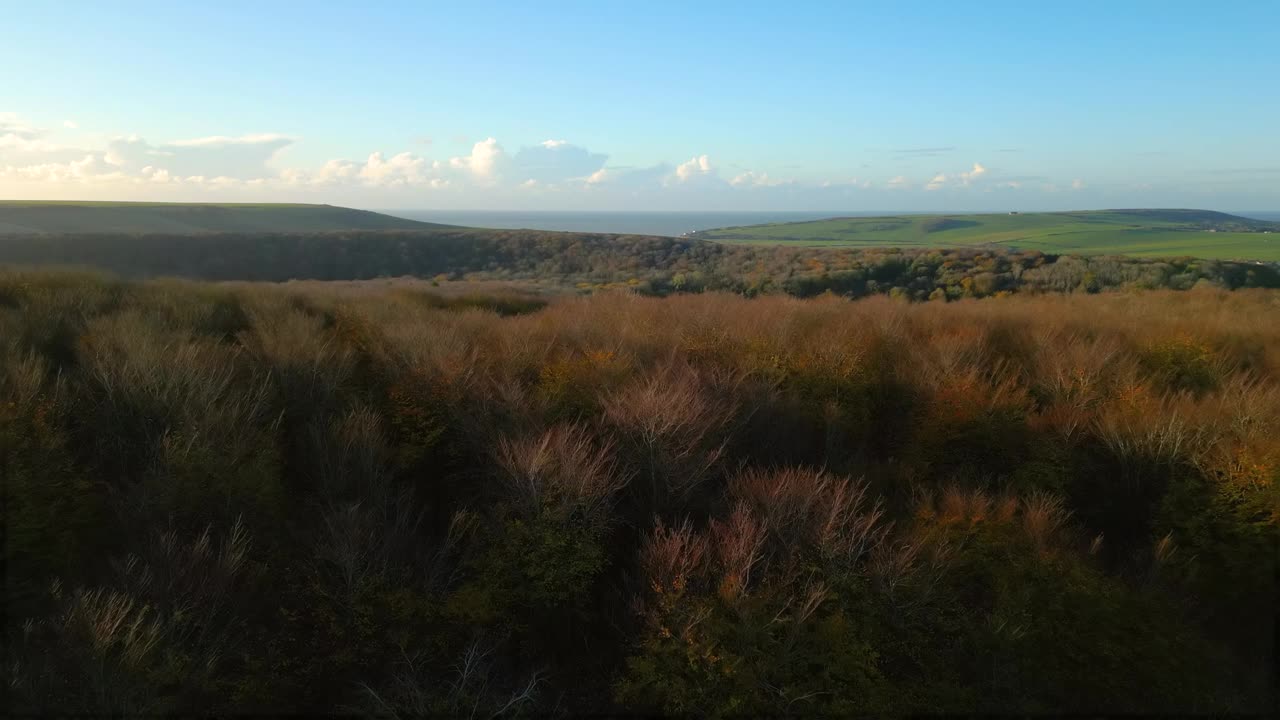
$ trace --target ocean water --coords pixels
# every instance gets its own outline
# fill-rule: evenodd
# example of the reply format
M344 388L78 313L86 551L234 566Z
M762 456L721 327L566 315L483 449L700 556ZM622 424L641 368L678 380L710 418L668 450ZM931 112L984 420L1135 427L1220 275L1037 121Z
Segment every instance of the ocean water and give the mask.
M1241 211L1232 213L1243 217L1276 222L1280 222L1280 211Z
M472 227L672 236L676 236L700 230L725 227L858 216L866 217L925 213L881 211L790 211L786 212L750 211L705 212L699 211L657 212L593 211L467 211L383 209L377 211L414 220ZM1235 212L1239 215L1259 219L1280 221L1280 212Z
M733 226L812 220L843 216L872 216L890 214L882 212L851 212L831 211L809 212L705 212L697 211L675 212L551 211L482 211L378 210L384 213L415 220L473 227L674 236L705 229Z

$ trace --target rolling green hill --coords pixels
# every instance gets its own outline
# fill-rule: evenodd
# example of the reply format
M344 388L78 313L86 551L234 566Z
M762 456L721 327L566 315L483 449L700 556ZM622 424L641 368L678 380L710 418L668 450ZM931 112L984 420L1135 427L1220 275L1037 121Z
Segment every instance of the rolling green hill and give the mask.
M1017 249L1031 249L1054 253L1085 254L1118 254L1151 257L1197 256L1202 258L1280 261L1280 223L1261 221L1216 212L1195 210L1106 210L1069 212L954 215L918 215L834 218L825 220L714 229L694 233L692 237L726 243L771 244L848 247L957 247L995 245Z
M216 232L307 232L349 230L421 230L448 226L415 221L374 212L327 205L304 204L77 202L0 201L0 235L63 233L142 233L197 234Z

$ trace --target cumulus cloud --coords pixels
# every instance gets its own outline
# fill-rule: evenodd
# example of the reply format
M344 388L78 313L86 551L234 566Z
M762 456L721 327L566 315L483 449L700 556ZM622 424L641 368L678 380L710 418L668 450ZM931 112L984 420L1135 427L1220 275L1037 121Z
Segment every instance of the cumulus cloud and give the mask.
M664 162L652 166L642 167L606 167L594 172L585 179L584 187L601 189L610 188L630 191L651 190L658 189L670 184L670 180L674 175L672 166Z
M704 154L677 165L675 172L675 177L680 182L686 182L692 179L702 176L709 176L716 172L711 163L708 155Z
M52 134L11 113L0 113L0 194L18 197L142 197L198 199L201 192L218 192L220 197L267 201L285 199L360 202L436 191L485 193L494 203L517 203L540 194L573 191L589 194L599 202L636 202L640 197L658 207L731 202L732 193L750 193L752 198L804 197L795 193L812 192L814 198L848 191L927 191L983 184L989 188L1055 189L1025 177L993 175L979 162L962 172L938 172L925 183L901 175L888 179L863 177L831 182L780 180L764 170L735 167L731 178L723 177L708 154L698 154L676 165L662 162L644 166L607 166L608 156L562 139L548 139L508 152L493 136L471 144L468 154L438 159L395 149L372 152L360 159L336 158L305 167L283 166L282 152L298 141L284 134L211 135L158 143L135 135L119 136L91 147L74 147L53 142ZM914 148L901 151L924 154L947 148ZM1069 186L1079 191L1085 184L1078 179Z
M980 163L974 162L970 170L951 175L940 173L934 176L924 187L926 191L934 191L948 186L957 187L968 187L975 181L987 174L987 168Z
M591 152L587 149L562 140L549 140L534 146L521 148L510 160L510 172L512 176L533 179L545 184L553 184L575 179L588 179L604 168L608 155Z
M825 188L851 188L869 189L873 187L874 183L871 179L853 177L843 180L827 180L820 183L818 187Z
M285 145L293 141L284 135L265 133L267 134L253 134L235 137L218 135L170 142L166 144L173 147L220 147L250 145L277 144Z
M281 182L292 187L307 186L326 187L348 185L376 188L419 187L438 189L448 187L453 183L443 174L450 171L442 162L429 160L409 152L402 152L389 157L379 151L370 154L363 163L342 159L329 160L313 172L291 167L280 172L276 178Z
M428 167L426 160L405 151L385 160L381 152L374 152L368 158L363 167L359 169L357 176L369 184L379 186L393 186L420 183L424 178L424 168Z
M0 112L0 136L11 135L28 138L32 138L37 137L42 134L39 130L23 122L17 114L12 112Z
M360 176L362 167L351 161L334 159L327 161L314 176L313 181L317 184L330 184L344 182ZM300 172L293 171L286 174L285 176L299 179Z
M738 174L729 181L729 184L734 187L775 187L783 185L794 184L789 181L775 179L770 177L767 172L757 172L748 170Z
M175 179L168 170L158 169L148 165L141 170L141 175L151 182L158 183L166 183L173 182Z
M275 173L268 166L279 151L292 144L293 140L285 136L273 134L257 134L236 137L214 136L169 142L155 145L137 136L119 137L109 142L103 157L105 161L120 168L125 172L135 173L148 166L164 169L176 176L191 177L222 177L250 179Z
M450 166L456 169L467 171L477 179L487 182L491 182L495 179L499 165L505 158L504 150L495 138L491 137L474 144L471 153L467 156L457 157L450 159Z
M28 136L16 133L0 134L0 152L18 154L43 154L59 152L66 149L59 145L45 140L38 136Z
M6 112L0 114L0 165L38 165L52 163L66 164L81 159L88 151L81 148L66 147L45 139L48 133L23 121L16 113Z
M87 154L80 159L68 162L51 162L17 167L9 165L4 167L0 173L0 177L34 183L82 183L92 181L107 181L125 179L127 176L103 161L99 155Z

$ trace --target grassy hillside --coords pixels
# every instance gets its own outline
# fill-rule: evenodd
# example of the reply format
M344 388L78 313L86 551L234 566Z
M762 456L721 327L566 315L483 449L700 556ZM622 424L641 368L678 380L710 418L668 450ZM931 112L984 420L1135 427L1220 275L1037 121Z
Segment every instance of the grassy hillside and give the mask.
M641 298L612 293L539 302L435 294L430 284L366 285L126 282L81 274L0 271L0 464L5 532L2 593L7 705L16 716L307 715L338 712L366 717L636 716L1195 715L1247 715L1275 708L1275 581L1280 524L1280 343L1280 293L1267 291L1040 296L943 303L709 295Z
M193 234L216 232L305 232L348 230L419 229L446 227L368 211L327 205L300 204L65 202L0 201L0 235L67 233L148 233Z
M1085 254L1120 254L1149 257L1188 257L1280 261L1280 224L1209 211L1187 210L1106 210L1051 213L863 217L715 229L695 233L693 237L727 243L780 244L856 247L953 247L994 245L1056 253Z

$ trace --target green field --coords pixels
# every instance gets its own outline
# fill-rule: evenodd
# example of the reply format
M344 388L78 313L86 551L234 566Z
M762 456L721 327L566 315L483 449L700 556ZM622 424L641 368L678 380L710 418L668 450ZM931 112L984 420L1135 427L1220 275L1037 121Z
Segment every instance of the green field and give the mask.
M768 244L844 247L931 247L946 248L989 245L1067 254L1113 254L1152 257L1192 256L1205 258L1280 261L1280 225L1216 212L1192 210L1105 210L1049 213L950 215L917 215L833 218L825 220L714 229L694 233L691 237L725 243Z
M152 233L193 234L213 232L308 232L350 230L418 230L445 227L363 210L316 204L91 202L29 201L0 201L0 234L61 233Z

